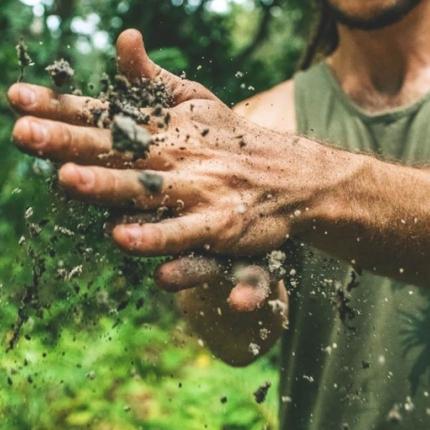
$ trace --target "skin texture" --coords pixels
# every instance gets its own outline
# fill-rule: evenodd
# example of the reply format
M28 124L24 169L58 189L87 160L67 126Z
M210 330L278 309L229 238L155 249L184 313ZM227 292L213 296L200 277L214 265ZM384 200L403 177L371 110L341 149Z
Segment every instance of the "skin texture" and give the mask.
M157 68L146 56L140 36L136 31L129 31L120 36L118 47L121 67L125 73L153 77L162 74L175 95L176 105L170 112L172 117L170 128L164 132L147 160L138 160L135 168L152 170L163 176L168 207L178 208L178 200L182 201L175 219L155 224L117 225L113 231L113 238L124 250L142 255L176 254L204 248L217 255L259 255L281 246L288 236L297 236L339 258L354 262L363 269L425 286L430 275L427 258L430 247L430 175L427 170L391 164L365 155L348 153L293 135L294 121L285 122L285 112L293 111L293 83L287 82L238 106L235 114L200 85L178 79ZM58 97L39 87L21 85L10 88L9 97L12 105L26 116L17 121L14 131L15 141L24 151L65 162L59 173L60 183L78 198L105 205L124 207L132 201L145 211L159 205L158 197L149 197L137 184L137 171L121 167L121 156L114 153L115 166L107 157L97 158L111 148L109 133L89 127L78 118L85 117L85 101L68 96ZM339 26L340 46L328 61L345 92L365 110L380 110L415 100L430 90L428 75L430 59L426 21L430 18L430 3L423 2L403 20L391 27L371 33ZM232 295L232 284L217 275L205 280L207 286L198 286L202 278L191 270L192 264L182 258L159 269L157 276L160 285L175 291L186 288L179 296L179 304L198 333L219 357L234 365L243 365L256 358L249 352L249 343L258 341L264 353L280 335L283 318L279 312L273 312L265 299L255 311L242 313L247 301L261 300L246 286L238 284ZM284 288L273 282L269 299L286 299ZM260 327L268 329L270 335L261 340ZM37 130L36 124L44 125L45 131ZM22 91L31 88L33 96Z

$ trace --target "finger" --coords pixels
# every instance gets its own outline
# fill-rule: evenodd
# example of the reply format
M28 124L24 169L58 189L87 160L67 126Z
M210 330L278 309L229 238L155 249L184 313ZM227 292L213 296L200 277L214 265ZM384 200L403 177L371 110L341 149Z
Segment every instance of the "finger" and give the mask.
M112 147L111 138L111 134L109 130L71 125L66 123L48 120L44 120L34 117L23 117L18 120L15 125L13 131L13 138L17 145L23 150L31 154L48 158L57 161L64 161L68 160L83 163L92 163L101 162L100 156L109 153Z
M217 228L219 220L213 215L209 215L197 213L193 213L184 216L163 221L159 223L139 225L138 224L124 225L117 226L113 231L113 237L117 244L124 250L146 256L176 255L194 249L202 249L208 238L214 234L213 230Z
M118 37L116 46L117 50L118 66L120 72L124 74L129 80L134 81L138 80L142 77L145 77L149 79L154 79L161 73L161 68L152 61L147 54L141 33L137 30L133 29L129 29L122 32Z
M231 308L239 312L252 312L261 308L265 303L270 294L270 275L266 270L259 266L251 265L240 269L241 270L234 275L238 282L231 292L227 300Z
M200 285L209 284L219 278L222 274L222 267L216 259L199 256L189 256L180 258L176 260L165 263L158 267L155 273L155 279L158 286L163 289L170 292L177 292L186 289L192 288Z
M173 104L176 105L189 100L200 99L218 100L212 93L201 84L178 77L171 73L163 69L152 61L149 57L146 51L142 35L138 30L132 29L128 29L121 33L117 41L118 66L120 71L132 81L136 81L142 77L149 79L154 79L159 78L166 86L173 99Z
M243 312L243 313L256 311L261 308L264 304L267 298L266 293L261 289L248 284L243 283L239 283L232 289L229 296L227 300L231 308L238 312Z
M150 153L150 158L135 160L132 154L126 152L112 151L112 138L110 130L72 125L66 123L42 119L34 117L22 117L16 123L13 130L13 139L20 149L33 155L50 159L54 161L65 162L71 161L81 164L93 164L118 168L124 167L149 168L160 170L166 170L170 168L173 160L168 160L168 151L164 150L167 145L161 134L155 137L155 144L153 149Z
M17 83L10 87L8 93L8 98L12 106L21 113L54 120L80 125L90 125L93 121L92 119L94 110L102 110L106 108L106 104L97 99L64 94L58 94L50 89L40 86L21 83Z
M143 209L153 209L162 206L174 208L178 207L183 208L183 203L178 204L178 198L187 201L188 191L192 185L180 176L172 172L148 171L141 172L134 170L120 170L94 166L79 166L72 163L68 163L59 170L59 183L67 190L80 199L111 207L133 207ZM181 194L177 196L177 189Z

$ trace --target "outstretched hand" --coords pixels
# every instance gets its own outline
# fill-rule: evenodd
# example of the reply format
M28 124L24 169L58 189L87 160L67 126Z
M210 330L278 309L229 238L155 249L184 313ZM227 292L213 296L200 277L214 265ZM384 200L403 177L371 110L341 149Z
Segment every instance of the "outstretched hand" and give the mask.
M199 84L179 78L156 65L147 56L140 33L130 29L119 36L117 44L119 69L132 81L144 76L151 79L158 78L164 82L175 102L168 111L172 121L160 132L152 122L145 126L153 135L154 143L147 158L132 160L124 154L113 151L110 131L91 126L91 109L105 107L100 100L70 95L59 95L46 88L25 84L14 84L8 93L11 104L24 116L17 121L13 133L17 145L26 152L64 163L59 172L59 181L64 188L77 198L107 206L126 208L131 206L140 210L153 210L162 205L167 207L177 216L157 223L117 225L113 231L113 237L117 244L125 250L142 255L175 255L191 250L201 250L234 256L260 254L281 246L294 227L294 219L285 216L286 206L284 196L289 190L285 188L285 165L280 156L286 149L285 136L257 127L235 114L208 90ZM162 189L156 194L147 192L139 181L140 169L162 177ZM170 263L159 271L159 283L163 286L171 285L172 274L184 268L183 261ZM302 201L290 202L288 209L299 209ZM260 292L256 290L254 301L259 305ZM250 291L245 284L243 291L244 298ZM290 174L294 174L294 165L290 165ZM188 279L190 287L195 281Z

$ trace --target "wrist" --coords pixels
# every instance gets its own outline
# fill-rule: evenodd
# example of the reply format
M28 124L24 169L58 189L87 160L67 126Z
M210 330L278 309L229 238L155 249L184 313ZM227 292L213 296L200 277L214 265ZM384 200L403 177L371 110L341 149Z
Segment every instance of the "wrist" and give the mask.
M371 168L372 159L366 155L351 153L311 141L307 141L307 146L312 147L312 171L306 183L305 198L301 205L302 209L297 210L292 218L292 235L298 234L305 240L312 244L319 244L325 235L326 237L334 226L347 223L351 218L364 216L362 206L357 204L356 189L361 180Z

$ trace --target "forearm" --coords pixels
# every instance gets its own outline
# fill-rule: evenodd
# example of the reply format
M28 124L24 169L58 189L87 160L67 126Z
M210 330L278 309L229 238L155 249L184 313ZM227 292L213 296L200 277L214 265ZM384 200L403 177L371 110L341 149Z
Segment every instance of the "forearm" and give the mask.
M227 300L230 288L226 285L210 289L201 287L183 291L178 294L178 304L181 311L195 333L216 356L229 364L236 366L243 366L249 364L269 350L280 336L287 318L287 298L285 288L280 284L272 293L268 302L259 310L252 312L238 312L232 309Z
M430 277L430 266L428 262L430 251L430 174L426 170L384 162L370 156L350 153L329 148L325 148L321 163L327 173L319 176L320 194L314 193L310 206L296 221L296 228L309 243L339 258L346 260L359 267L373 272L420 285L426 285Z

